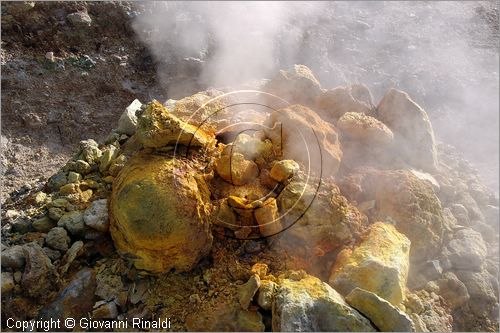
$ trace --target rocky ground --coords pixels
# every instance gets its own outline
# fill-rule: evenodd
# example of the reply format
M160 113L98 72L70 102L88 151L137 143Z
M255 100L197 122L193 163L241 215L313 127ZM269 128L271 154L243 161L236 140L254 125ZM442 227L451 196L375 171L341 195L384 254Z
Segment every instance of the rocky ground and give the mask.
M155 82L155 71L152 60L145 49L134 38L129 22L136 12L127 5L110 3L101 4L63 3L38 4L31 9L31 5L2 3L2 162L4 173L2 192L2 202L9 193L24 186L33 186L40 178L45 179L64 163L78 142L89 137L103 138L110 129L109 124L115 122L124 107L136 98L146 99L150 96L162 96ZM84 8L92 18L89 23L68 20L67 15Z
M153 60L134 37L127 22L141 10L124 4L77 3L17 4L2 3L2 149L5 174L2 211L2 330L7 328L7 317L20 320L92 317L98 326L120 321L131 323L134 317L152 320L169 318L172 330L209 331L498 331L498 285L499 199L457 149L436 139L430 117L411 92L385 88L379 99L363 84L351 84L331 89L325 88L308 67L296 64L253 87L263 94L231 93L231 88L209 89L184 98L166 100L161 85L155 82ZM255 105L229 106L247 102L270 105L275 111Z

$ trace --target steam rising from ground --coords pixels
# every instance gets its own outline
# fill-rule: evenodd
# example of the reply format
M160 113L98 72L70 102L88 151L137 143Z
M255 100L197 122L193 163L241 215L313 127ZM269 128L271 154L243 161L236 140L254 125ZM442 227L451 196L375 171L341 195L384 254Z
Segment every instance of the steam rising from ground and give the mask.
M498 189L498 173L499 109L498 4L494 2L319 2L312 3L288 2L202 2L179 3L149 2L146 12L135 19L134 29L148 46L158 65L160 79L168 90L169 97L181 97L208 87L237 86L253 79L269 78L280 68L285 68L297 63L305 64L312 69L325 88L358 82L369 86L377 102L388 88L395 87L406 91L429 113L438 139L454 144L479 166L486 181L493 189Z

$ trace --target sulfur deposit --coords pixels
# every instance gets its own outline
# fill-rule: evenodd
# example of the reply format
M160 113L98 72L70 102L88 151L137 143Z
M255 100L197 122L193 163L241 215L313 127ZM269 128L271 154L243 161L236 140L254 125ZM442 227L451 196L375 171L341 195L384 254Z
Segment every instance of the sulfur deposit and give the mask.
M129 161L115 181L110 203L110 211L111 221L110 232L117 250L138 257L132 261L137 268L155 272L164 272L174 268L180 271L191 270L201 258L210 252L212 237L209 231L209 214L210 210L209 195L206 184L187 163L180 160L167 160L161 156L138 154Z
M170 318L173 330L291 331L440 331L498 330L498 197L485 188L471 167L453 148L437 141L427 114L408 93L392 89L376 104L368 88L359 84L325 90L308 67L297 65L249 91L209 90L175 101L134 101L125 110L116 127L104 141L83 140L72 158L45 183L5 203L2 213L2 316L16 319L86 317L121 320Z

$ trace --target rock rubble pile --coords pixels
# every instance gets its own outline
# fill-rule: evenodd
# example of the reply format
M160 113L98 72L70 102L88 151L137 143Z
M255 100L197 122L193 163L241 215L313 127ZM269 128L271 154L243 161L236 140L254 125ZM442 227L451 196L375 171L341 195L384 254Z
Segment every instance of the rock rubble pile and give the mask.
M304 331L498 331L498 279L499 199L483 186L472 166L451 147L436 141L427 113L405 92L391 89L376 106L368 88L360 84L325 90L307 67L297 65L251 91L237 92L209 90L175 101L141 103L136 99L122 114L116 127L104 142L83 140L72 158L44 185L10 201L2 210L2 317L18 319L84 317L103 319L159 318L170 317L175 330ZM85 18L74 17L74 24L87 24Z

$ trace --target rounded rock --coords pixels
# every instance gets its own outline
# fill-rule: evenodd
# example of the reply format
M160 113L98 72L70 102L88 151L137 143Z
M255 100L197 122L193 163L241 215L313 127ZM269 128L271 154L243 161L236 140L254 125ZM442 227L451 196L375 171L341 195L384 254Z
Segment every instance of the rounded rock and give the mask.
M52 229L48 232L48 233L45 240L47 245L53 249L58 250L65 252L68 250L68 245L70 241L70 238L67 233L65 229L61 227L56 227Z
M24 267L25 263L25 257L22 246L16 245L8 248L1 252L1 263L2 267L8 268L19 269Z
M392 143L394 138L393 132L384 124L380 121L363 113L353 112L346 112L338 121L337 126L344 136L351 139L360 141L365 144L382 147L386 146Z
M232 184L237 186L244 185L253 181L259 174L259 169L256 163L250 160L246 160L242 154L237 153L233 153L231 156L225 155L218 160L216 164L216 170L219 176L226 181Z
M83 213L80 211L73 211L63 215L59 220L57 226L66 228L72 235L78 236L82 235L85 229L85 225L83 219Z
M274 164L272 168L271 169L270 174L271 178L272 178L277 181L280 182L284 181L290 178L295 174L297 173L299 169L299 165L295 161L291 160L283 160Z
M122 253L132 258L136 268L156 272L166 272L173 268L179 271L190 271L198 261L211 250L212 236L209 231L209 192L206 183L195 172L187 162L177 159L168 159L162 156L142 154L133 157L122 170L115 181L110 203L110 231L116 247Z
M86 225L94 229L102 232L106 232L109 227L108 211L107 204L107 199L101 199L93 202L85 211L83 215L83 219Z

